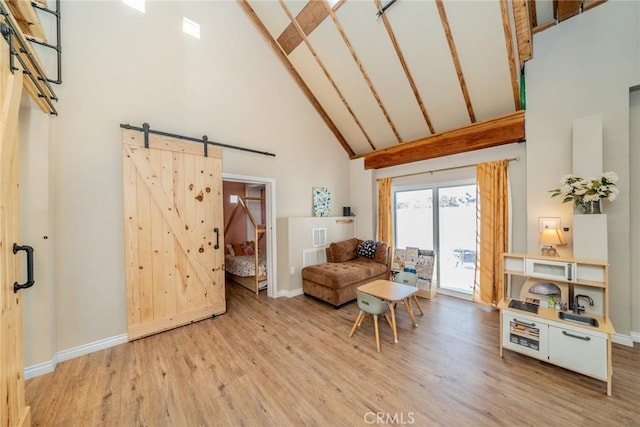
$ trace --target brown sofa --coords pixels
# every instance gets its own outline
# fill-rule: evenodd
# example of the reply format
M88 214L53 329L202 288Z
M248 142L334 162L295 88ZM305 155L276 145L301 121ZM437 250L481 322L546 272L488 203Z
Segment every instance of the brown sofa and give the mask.
M364 241L355 238L339 242L333 243L326 249L327 263L302 268L303 291L305 295L311 296L329 303L337 307L356 299L356 288L361 285L377 279L389 279L390 275L392 258L391 247L382 242L377 245L374 259L358 255L358 247Z

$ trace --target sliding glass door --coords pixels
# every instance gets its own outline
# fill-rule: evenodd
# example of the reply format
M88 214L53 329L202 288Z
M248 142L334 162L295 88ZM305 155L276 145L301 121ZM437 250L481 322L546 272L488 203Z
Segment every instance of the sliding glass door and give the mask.
M467 294L472 294L475 275L476 247L476 184L470 185L461 185L438 188L438 227L440 262L439 288Z
M474 182L465 182L452 184L443 184L394 190L394 201L395 247L402 249L409 247L417 247L421 249L434 250L436 254L433 282L441 290L467 296L471 295L475 278L476 238L476 186Z
M423 189L395 192L395 248L417 247L421 249L434 249L433 220L433 190L429 188Z

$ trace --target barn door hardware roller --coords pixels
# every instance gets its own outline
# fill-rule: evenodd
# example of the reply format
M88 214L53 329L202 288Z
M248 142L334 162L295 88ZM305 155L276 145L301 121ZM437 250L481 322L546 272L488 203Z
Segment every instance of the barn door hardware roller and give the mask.
M0 33L7 42L9 47L9 67L12 74L19 69L14 65L14 55L16 54L13 50L12 46L13 46L12 40L13 36L13 31L10 27L3 23L0 23Z
M149 123L144 123L142 127L138 127L127 124L119 124L122 129L139 131L144 133L144 144L145 148L149 148L149 134L154 134L179 139L201 143L203 144L203 152L205 157L208 157L208 145L218 146L224 148L233 149L267 156L276 157L274 153L263 151L216 142L210 141L205 134L201 139L151 129Z
M34 279L33 264L33 255L34 251L33 247L25 245L21 246L14 243L13 248L13 254L16 254L20 251L25 251L27 255L27 281L22 284L15 282L13 288L15 294L21 289L26 289L32 287L35 283Z

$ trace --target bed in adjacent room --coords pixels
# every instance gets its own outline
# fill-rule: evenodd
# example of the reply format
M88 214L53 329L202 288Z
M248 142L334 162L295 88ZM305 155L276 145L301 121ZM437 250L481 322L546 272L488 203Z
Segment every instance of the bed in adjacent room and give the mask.
M266 253L255 251L253 241L233 244L228 245L225 251L225 270L228 278L234 282L240 284L248 289L257 293L262 289L266 288L267 284L267 276ZM243 245L239 251L238 247L239 245Z

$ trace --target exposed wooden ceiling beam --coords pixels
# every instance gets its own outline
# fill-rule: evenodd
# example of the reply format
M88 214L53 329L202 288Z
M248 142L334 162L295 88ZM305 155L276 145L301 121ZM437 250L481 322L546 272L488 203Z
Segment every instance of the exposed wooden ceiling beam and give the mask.
M525 118L523 110L446 132L433 135L422 139L374 152L363 156L365 169L378 169L393 166L486 148L525 140Z
M302 28L304 35L308 35L325 19L330 15L325 4L325 0L313 0L308 2L298 14L295 19L298 25ZM292 22L284 30L276 40L286 55L288 55L304 40Z
M477 122L468 91L457 51L446 14L445 8L442 0L436 0L437 7L448 44L461 89L466 105L469 116L472 123Z
M558 22L561 22L580 13L580 9L582 0L564 0L560 1L554 1L554 5L558 5L556 10L557 14L556 18Z
M319 57L304 33L301 27L293 16L283 0L279 0L281 7L296 29L318 65L322 70L325 76L332 86L352 118L363 134L370 147L375 150L375 147L372 142L371 139L362 125L360 121L333 79L329 73L326 67Z
M599 5L606 3L607 0L584 0L583 3L583 12L588 10Z
M513 11L516 29L516 37L518 49L520 68L524 67L524 62L532 58L532 27L529 19L528 0L512 0Z
M529 3L529 17L530 23L532 28L534 28L538 25L537 20L537 8L536 4L538 0L531 0Z
M328 3L324 2L327 9L332 20L360 71L371 92L378 104L378 105L386 119L398 142L403 143L399 133L376 90L365 69L348 38L344 29L335 14L333 10L329 7Z
M516 111L521 109L521 105L520 92L519 88L517 67L515 63L514 46L513 48L512 35L507 0L500 0L500 5L502 18L503 28L505 35L505 41L511 79L511 83L514 100L514 103Z
M310 89L306 84L277 42L271 35L248 2L247 0L236 0L238 4L279 59L288 71L308 99L350 157L355 156L355 153L349 145L344 137L330 118Z
M429 130L432 134L435 133L432 123L429 117L419 92L407 64L396 38L391 25L385 13L381 13L381 18L396 53L418 104ZM374 0L375 6L381 11L382 5L380 0Z

